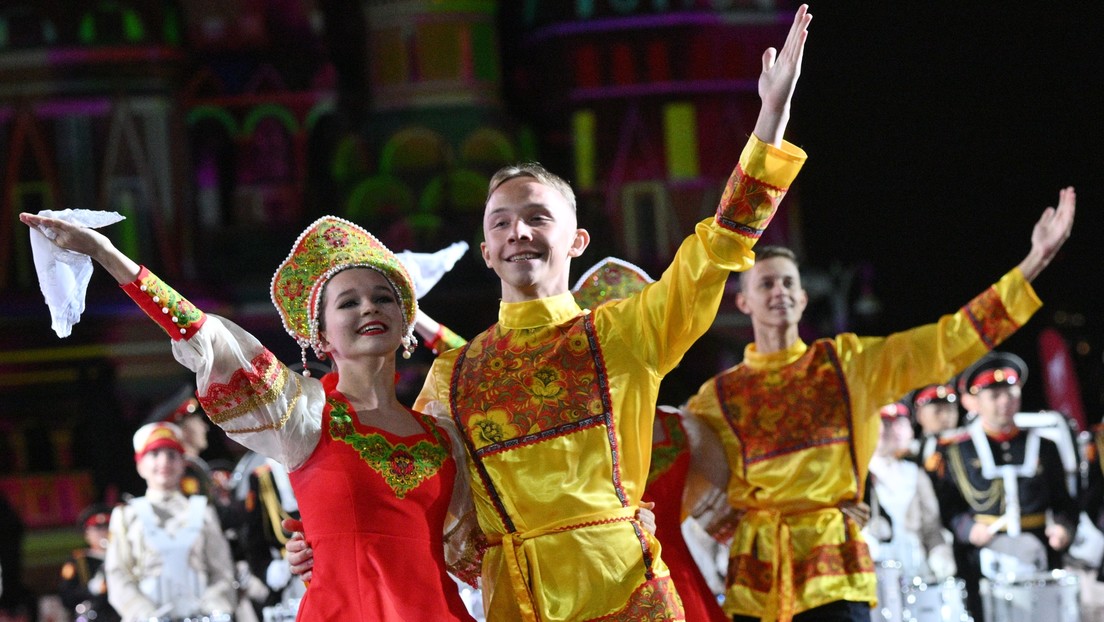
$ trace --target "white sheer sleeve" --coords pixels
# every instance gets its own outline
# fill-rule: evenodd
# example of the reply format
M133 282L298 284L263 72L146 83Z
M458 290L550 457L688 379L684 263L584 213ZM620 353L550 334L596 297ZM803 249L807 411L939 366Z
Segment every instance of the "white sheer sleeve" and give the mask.
M325 404L325 395L320 381L291 371L249 333L227 319L208 313L206 321L189 339L173 341L173 354L180 363L196 373L199 398L209 419L227 432L231 439L254 451L283 463L291 470L301 466L315 449L320 439L322 410Z

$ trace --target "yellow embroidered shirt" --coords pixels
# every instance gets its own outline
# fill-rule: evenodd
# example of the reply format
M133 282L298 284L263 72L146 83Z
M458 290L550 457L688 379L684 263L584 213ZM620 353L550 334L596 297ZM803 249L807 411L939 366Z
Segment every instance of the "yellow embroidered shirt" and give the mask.
M956 312L942 317L938 322L875 339L847 333L807 345L800 340L778 353L760 354L752 343L746 349L744 362L706 382L688 404L688 410L706 420L722 438L731 471L727 500L736 511L745 512L737 525L731 547L725 608L727 613L786 620L794 614L837 600L876 602L874 566L857 524L836 508L843 503L861 500L868 465L878 437L878 409L914 388L947 380L1017 330L1042 305L1017 268Z
M659 543L633 519L648 476L658 383L713 321L730 271L747 269L753 260L752 247L803 162L805 154L796 148L777 149L752 138L727 186L715 218L699 223L662 277L634 296L583 312L569 293L538 300L501 304L498 323L461 348L444 353L433 366L415 408L427 412L446 412L457 421L468 447L477 515L483 531L495 543L483 560L483 585L489 620L682 620L681 608L659 554Z

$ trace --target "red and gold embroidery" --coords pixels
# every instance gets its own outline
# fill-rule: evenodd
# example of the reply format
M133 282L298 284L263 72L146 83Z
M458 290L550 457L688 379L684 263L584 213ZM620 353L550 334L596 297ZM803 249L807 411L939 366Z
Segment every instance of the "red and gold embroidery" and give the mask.
M199 400L209 418L215 423L220 425L261 408L276 401L285 389L290 372L269 350L265 349L250 361L249 368L236 370L226 383L213 384L208 387L204 395L199 396ZM283 420L271 427L275 429L282 427ZM245 430L227 430L231 432L242 432Z
M850 441L850 399L843 379L826 342L815 342L798 361L776 370L754 370L742 365L719 377L716 383L718 401L725 418L740 442L745 466L811 447Z
M770 562L761 560L750 554L740 554L730 557L728 566L726 588L738 585L763 594L771 592L774 577L773 566Z
M980 338L987 348L991 349L1009 337L1019 328L1019 324L1011 318L995 288L991 287L965 305L962 309L973 325Z
M645 582L634 591L625 606L619 611L593 619L596 622L644 622L677 621L685 620L685 611L682 603L669 576L655 578Z
M801 591L807 582L818 577L850 575L868 573L874 573L874 567L867 544L861 541L852 539L840 544L826 545L814 548L806 559L794 562L794 586L797 591Z
M566 325L524 330L505 330L496 326L474 339L455 367L452 387L453 411L480 455L542 440L604 423L610 411L608 389L596 344L583 319Z
M653 444L652 459L647 481L649 485L669 470L675 463L680 455L687 450L688 444L686 434L681 425L679 415L675 413L657 409L656 416L667 433L667 440L658 444Z
M410 445L403 443L392 444L381 434L361 434L356 432L352 422L350 406L341 399L328 398L331 438L348 443L371 468L379 474L399 499L436 474L449 456L447 446L436 427L424 419L437 444L422 440Z
M741 166L737 166L728 180L723 194L718 206L715 218L717 224L724 228L754 239L759 238L771 220L787 190L775 187L748 175Z
M206 319L205 314L146 268L142 267L136 280L121 287L128 296L175 341L188 339L198 331Z

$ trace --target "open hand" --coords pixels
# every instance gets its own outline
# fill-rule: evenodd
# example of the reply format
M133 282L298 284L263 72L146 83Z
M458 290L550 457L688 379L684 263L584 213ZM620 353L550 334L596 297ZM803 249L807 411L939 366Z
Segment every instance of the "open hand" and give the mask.
M58 247L91 256L104 247L107 240L103 235L92 229L64 221L23 212L19 215L20 221L32 228L38 229L46 238L51 240Z
M1060 190L1058 208L1048 207L1034 226L1031 238L1032 247L1038 249L1043 256L1049 258L1054 256L1070 235L1074 219L1076 203L1076 193L1072 186Z
M808 6L803 4L798 8L786 40L780 53L772 47L764 51L762 58L762 70L758 83L758 91L764 108L782 110L788 107L798 79L800 75L804 48L812 15L808 13Z

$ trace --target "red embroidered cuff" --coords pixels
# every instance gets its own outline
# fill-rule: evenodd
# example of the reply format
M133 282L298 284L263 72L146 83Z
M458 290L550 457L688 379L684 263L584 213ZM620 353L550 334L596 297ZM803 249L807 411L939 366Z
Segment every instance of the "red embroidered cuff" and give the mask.
M1013 319L1005 307L1000 295L995 288L991 287L965 305L962 310L974 327L980 338L987 348L991 349L1008 338L1019 328L1019 324Z
M146 314L163 328L172 340L190 339L206 320L205 314L143 266L136 280L121 287L126 294L131 297Z
M749 175L744 171L742 166L737 166L730 177L718 206L715 218L717 224L726 229L743 235L755 240L759 239L774 215L787 189L772 186Z

